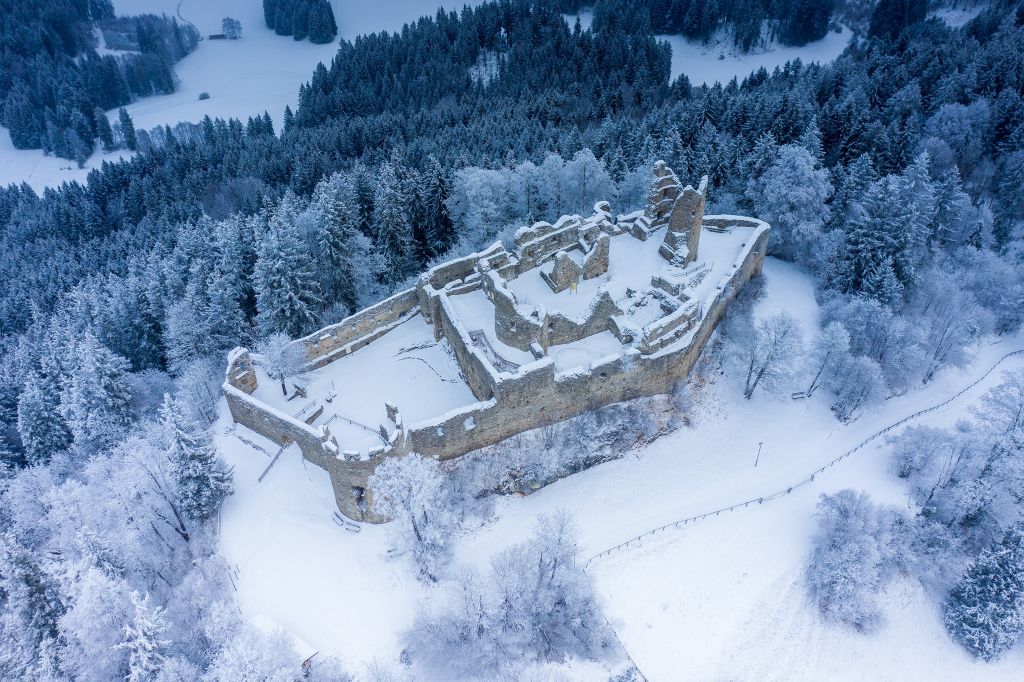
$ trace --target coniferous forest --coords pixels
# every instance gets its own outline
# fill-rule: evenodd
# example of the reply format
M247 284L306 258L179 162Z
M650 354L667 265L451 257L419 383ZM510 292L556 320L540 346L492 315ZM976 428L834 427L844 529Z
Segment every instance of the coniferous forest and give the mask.
M34 0L27 2L4 0L0 7L3 17L0 28L0 123L9 129L12 142L17 149L38 149L83 163L93 152L97 138L106 150L114 148L114 137L104 112L123 106L140 97L175 92L173 64L193 50L200 39L195 29L165 16L115 17L110 0ZM121 51L114 54L97 52L97 30L109 49Z
M0 672L4 679L229 679L255 649L276 666L286 645L261 639L239 625L211 529L219 503L231 490L231 473L220 463L204 429L214 420L225 352L279 335L303 336L407 286L429 265L508 238L520 225L590 211L595 201L610 198L617 213L643 208L654 160L664 159L686 183L710 176L709 212L755 215L774 225L769 253L813 273L826 334L814 352L839 421L851 421L866 407L925 386L942 368L963 365L978 338L1016 334L1024 314L1024 5L996 0L960 29L930 17L919 0L879 0L845 53L825 66L798 62L712 87L670 78L671 50L656 34L678 33L701 40L726 27L742 49L769 33L783 44L800 45L822 38L845 3L751 0L500 0L421 18L400 31L341 40L332 63L316 68L278 131L267 114L136 131L127 118L112 131L103 112L150 94L174 91L173 64L197 45L196 31L164 16L115 17L109 0L0 0L0 118L15 145L84 161L97 143L140 149L138 155L94 169L86 180L37 193L26 184L0 188ZM1021 538L1024 425L1011 408L1023 385L1010 382L984 406L998 434L926 429L899 437L900 477L914 487L915 510L895 512L852 494L822 500L822 519L805 582L824 616L865 631L878 624L871 594L889 575L911 574L927 583L952 638L979 659L995 659L1017 644L1024 627L1024 543ZM339 31L328 1L263 0L267 28L299 41L332 42ZM837 592L838 546L877 556L872 576ZM934 471L921 457L939 443L961 454L959 475ZM98 55L91 21L123 49L122 56ZM752 343L742 321L725 322L725 344ZM593 4L594 24L585 31L562 17ZM446 646L436 622L420 646ZM159 661L146 655L160 641Z

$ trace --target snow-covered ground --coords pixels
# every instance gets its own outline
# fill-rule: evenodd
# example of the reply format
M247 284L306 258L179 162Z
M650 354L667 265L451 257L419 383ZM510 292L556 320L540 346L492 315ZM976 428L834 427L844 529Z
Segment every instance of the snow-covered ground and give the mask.
M817 495L847 487L866 490L878 501L906 505L907 498L888 466L888 447L881 439L786 497L665 532L590 563L589 568L607 613L628 650L649 680L926 680L936 682L972 680L1017 681L1024 659L1020 646L999 664L976 664L946 637L933 602L909 581L897 582L884 596L887 623L871 636L821 622L802 591L801 568L807 554ZM980 346L970 367L942 372L924 389L886 402L844 427L829 413L824 395L809 401L785 400L758 393L748 402L730 377L722 376L699 395L695 426L673 433L620 459L561 480L527 497L501 498L493 521L457 540L455 561L483 567L494 553L527 537L536 516L564 507L576 516L586 558L663 524L787 487L874 432L926 406L940 402L980 376L1004 353L1024 346L1020 336ZM446 598L444 591L417 583L408 562L386 555L388 527L365 526L360 534L347 533L331 521L334 505L327 476L290 450L261 485L254 481L269 459L229 434L218 437L222 453L235 468L237 492L223 509L222 552L238 570L239 597L244 613L276 621L321 651L338 653L355 667L374 658L393 658L400 649L400 633L411 624L416 605ZM758 304L758 316L785 309L799 319L809 337L819 322L811 279L793 266L772 259L766 260L767 298ZM924 423L947 424L966 414L968 406L1000 379L997 371L957 401L921 419ZM1024 364L1020 358L1004 363L1005 370ZM763 444L757 468L753 466L759 443Z
M694 86L705 84L712 85L716 82L727 83L734 77L740 80L763 67L770 71L798 58L805 63L829 63L841 54L854 35L845 25L839 32L830 31L821 39L801 47L791 47L775 44L765 49L756 49L748 53L741 52L732 43L732 35L724 31L718 33L706 43L677 35L660 35L656 38L669 42L672 50L671 79L685 74ZM576 14L562 15L571 28L578 18L584 31L591 26L593 21L593 11L584 10Z
M364 347L321 368L286 380L290 399L284 396L279 382L269 378L260 365L256 365L259 386L253 395L264 403L304 421L323 408L323 414L311 423L316 427L327 425L344 450L367 454L369 449L385 445L378 430L382 424L392 433L395 426L388 421L385 402L397 406L405 423L410 424L437 417L455 409L473 404L476 400L461 375L461 370L444 341L434 341L432 327L418 314L405 320L383 336ZM294 385L302 386L308 397L295 397Z
M798 58L806 64L811 62L828 63L838 57L846 47L853 35L849 28L843 27L840 33L830 31L821 39L801 47L775 45L765 51L746 53L739 52L730 42L721 40L704 43L679 36L657 36L669 43L672 49L671 77L674 79L684 73L693 85L721 83L726 84L735 76L739 81L763 67L770 71Z
M964 26L976 17L991 4L982 0L959 0L953 3L951 7L946 7L934 10L930 16L935 17L943 21L949 26L953 28L958 28Z
M279 133L285 106L297 107L299 86L310 79L318 62L329 64L337 49L336 44L317 45L280 36L266 28L260 0L180 0L113 0L116 13L123 16L145 13L176 15L195 25L203 37L221 32L221 20L229 15L242 23L241 40L202 40L197 49L174 66L179 88L173 94L140 99L126 107L137 127L148 130L156 126L201 121L204 116L245 119L268 111ZM394 31L441 6L461 8L465 4L477 4L480 0L395 0L373 3L362 0L332 0L340 35L346 39L381 30ZM83 181L91 168L99 166L106 157L97 151L82 170L73 161L44 156L40 150L15 150L5 127L0 129L0 186L25 181L38 191L68 181ZM209 93L209 99L198 100L200 93ZM109 115L116 119L116 110Z

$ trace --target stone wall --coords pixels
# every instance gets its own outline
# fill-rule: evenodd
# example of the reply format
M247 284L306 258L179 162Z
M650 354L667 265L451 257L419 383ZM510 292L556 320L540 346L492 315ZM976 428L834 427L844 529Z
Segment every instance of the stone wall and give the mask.
M391 330L396 323L406 320L411 315L417 312L420 304L416 289L408 289L357 313L336 324L327 327L294 342L302 345L304 355L310 362L308 369L319 368L342 356L356 351Z

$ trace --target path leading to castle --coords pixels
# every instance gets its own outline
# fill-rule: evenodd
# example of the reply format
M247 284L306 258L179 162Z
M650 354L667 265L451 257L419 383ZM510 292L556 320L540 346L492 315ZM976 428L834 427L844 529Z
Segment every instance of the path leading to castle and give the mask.
M763 670L778 670L778 680L892 679L901 670L907 679L966 680L981 673L945 635L931 600L910 582L898 582L886 600L890 625L875 635L863 635L821 623L803 595L802 569L815 523L813 515L819 494L849 487L869 492L874 500L906 507L907 495L889 467L890 447L882 436L780 499L663 531L590 563L589 571L622 642L649 680L765 679ZM482 565L495 552L527 535L535 517L564 507L576 516L582 535L584 559L666 524L786 490L872 435L914 413L945 401L982 376L1005 354L1024 347L1024 338L1010 338L979 348L969 367L946 371L920 390L888 401L849 425L840 425L830 413L825 395L800 402L757 394L747 402L729 377L720 377L694 407L698 422L618 460L562 480L524 499L501 501L496 521L460 547L459 558ZM809 279L791 266L769 258L765 266L769 293L756 312L762 317L784 309L797 316L807 331L818 327L818 311ZM1008 370L1024 367L1024 355L1014 355L957 399L906 424L951 425ZM987 680L1014 679L1002 662ZM921 669L931 672L932 678L919 677ZM764 443L755 468L759 443Z
M607 615L642 671L651 680L762 680L769 669L785 680L928 679L932 682L979 679L1013 681L1023 661L1019 655L980 671L947 639L931 599L909 582L897 582L884 597L887 623L878 634L863 635L821 623L804 596L801 571L808 551L818 494L848 487L865 490L878 502L907 505L901 482L889 471L889 447L879 438L808 484L776 501L663 532L592 563L589 570ZM1024 346L1018 337L980 348L968 368L944 371L920 391L887 402L845 427L828 411L827 395L799 402L758 393L749 402L729 376L717 377L693 408L696 423L619 459L564 479L528 497L501 498L494 520L457 540L455 561L483 567L496 552L527 537L537 516L563 507L573 513L580 527L585 558L667 523L779 490L796 482L874 433L912 413L945 400L976 380L1007 352ZM238 599L245 616L284 627L314 650L339 654L355 668L375 657L397 657L420 603L439 604L452 595L416 581L404 560L388 556L388 527L365 526L360 534L348 534L331 520L335 504L327 474L288 450L262 484L255 481L270 459L230 433L217 437L222 453L236 468L236 493L224 507L221 551L237 571ZM758 316L788 310L809 331L820 323L810 278L788 264L767 259L767 297L758 304ZM947 425L967 415L968 407L1000 379L1002 369L1024 367L1017 355L960 398L913 423ZM764 442L757 468L753 463L760 442ZM595 679L592 667L577 678Z

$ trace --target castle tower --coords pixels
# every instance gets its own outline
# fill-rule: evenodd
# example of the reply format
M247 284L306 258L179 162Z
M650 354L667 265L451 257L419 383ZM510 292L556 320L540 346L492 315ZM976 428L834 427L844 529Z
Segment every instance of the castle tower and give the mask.
M683 267L697 259L700 233L707 196L708 176L701 177L698 190L688 185L680 192L674 201L667 222L668 226L663 243L659 249L659 254L664 258Z
M650 230L656 230L669 222L670 215L682 189L679 179L671 168L663 161L657 161L654 166L654 177L645 209L645 215L650 221Z

